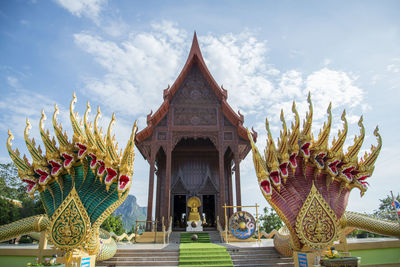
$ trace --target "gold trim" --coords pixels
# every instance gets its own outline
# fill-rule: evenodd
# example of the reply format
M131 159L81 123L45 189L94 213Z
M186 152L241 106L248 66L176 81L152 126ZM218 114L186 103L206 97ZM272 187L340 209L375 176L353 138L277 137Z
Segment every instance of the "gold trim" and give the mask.
M85 242L90 229L90 219L74 187L73 187L70 193L53 214L50 219L51 226L50 229L50 236L51 240L56 246L68 251L72 250L76 248L82 247Z
M313 183L310 192L301 208L296 220L296 231L300 240L307 246L313 249L322 249L332 244L338 238L338 226L337 219L335 214Z

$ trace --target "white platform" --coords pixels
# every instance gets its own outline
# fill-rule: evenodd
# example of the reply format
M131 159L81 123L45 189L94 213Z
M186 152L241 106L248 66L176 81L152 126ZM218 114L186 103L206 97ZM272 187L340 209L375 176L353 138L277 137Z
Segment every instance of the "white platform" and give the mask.
M193 221L188 221L187 224L186 231L189 232L199 232L203 231L202 222L203 221L195 221L197 225L194 229L191 225Z

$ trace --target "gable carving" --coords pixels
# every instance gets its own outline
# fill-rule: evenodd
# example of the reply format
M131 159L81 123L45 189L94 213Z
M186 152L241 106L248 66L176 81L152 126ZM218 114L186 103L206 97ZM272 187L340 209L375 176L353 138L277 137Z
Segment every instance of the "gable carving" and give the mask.
M188 192L188 191L181 177L182 176L178 176L176 183L172 186L172 188L171 192L174 194L187 194Z
M187 107L174 107L174 125L179 126L185 126L189 125L194 126L217 125L217 109L214 107L207 108Z
M167 115L165 115L163 119L158 123L158 126L167 126L167 122L168 112Z
M218 192L218 190L216 186L213 182L209 175L208 175L205 180L199 192L199 194L214 194Z
M194 64L190 70L184 81L172 99L171 104L176 105L194 105L201 106L207 104L218 104L218 100L215 94L207 81L196 64Z
M233 127L232 123L224 116L223 119L224 117L224 126L229 126Z

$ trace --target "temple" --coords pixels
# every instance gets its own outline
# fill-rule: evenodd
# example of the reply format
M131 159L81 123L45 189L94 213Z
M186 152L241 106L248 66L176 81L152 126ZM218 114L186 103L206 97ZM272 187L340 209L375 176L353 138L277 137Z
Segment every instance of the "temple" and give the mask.
M27 118L24 137L31 160L12 147L13 133L8 131L7 150L29 195L39 194L46 214L32 216L0 226L0 242L10 240L40 232L39 249L25 249L19 245L12 248L0 248L0 255L7 255L6 266L15 266L23 260L15 257L38 255L35 262L25 266L50 266L55 262L67 267L88 266L121 266L219 266L358 266L362 254L364 266L399 266L399 241L388 239L346 242L346 236L357 229L382 235L400 237L400 223L346 210L351 190L358 189L363 194L367 191L382 145L382 139L377 126L373 133L378 142L363 156L359 156L366 134L362 115L358 122L359 132L345 153L344 147L349 127L344 110L341 117L343 125L331 139L332 117L331 103L327 110L327 119L314 140L312 125L314 112L310 93L307 100L309 105L301 131L300 117L293 101L292 110L294 119L288 129L282 109L280 118L282 126L276 145L266 118L267 143L262 155L255 143L257 134L244 128L244 116L234 112L227 102L227 91L216 83L205 65L195 34L188 59L174 84L163 92L164 101L156 112L148 114L146 127L138 133L135 121L129 139L123 152L119 150L112 133L116 119L113 115L106 131L98 127L101 114L99 107L93 122L88 121L91 105L87 103L82 126L74 109L77 98L74 93L69 106L69 113L73 134L71 139L56 118L60 109L55 105L52 120L56 140L44 127L46 116L44 109L38 126L44 150L30 136L31 124ZM133 180L135 143L150 165L147 231L140 233L137 220L134 233L117 235L101 228L106 220L128 197ZM258 206L243 206L233 213L233 206L241 206L240 163L251 150L257 182L263 196L285 225L279 231L273 230L268 234L259 230ZM256 207L256 218L245 209ZM260 237L273 238L274 248L268 248L273 243ZM155 247L139 243L164 243ZM47 250L48 239L54 247ZM247 194L256 194L257 190L250 190ZM231 244L247 240L239 246ZM164 246L171 242L180 246ZM121 246L115 242L129 241ZM227 246L216 243L232 243ZM365 257L372 252L373 257Z
M224 216L223 204L241 206L240 163L246 156L251 149L246 130L243 126L244 116L234 111L227 102L227 91L218 85L210 73L203 59L195 33L188 58L181 72L173 85L164 90L163 95L164 101L155 113L150 113L147 117L147 126L136 134L136 145L143 156L150 164L148 197L147 220L173 217L173 228L177 230L185 227L185 219L190 210L187 206L187 200L194 195L201 199L201 206L199 210L206 227L216 227L215 221L218 215L223 224ZM155 197L155 218L153 218L153 201ZM157 179L155 196L154 197L155 175ZM252 135L256 139L256 132ZM227 215L231 216L231 209ZM235 176L233 181L233 171Z

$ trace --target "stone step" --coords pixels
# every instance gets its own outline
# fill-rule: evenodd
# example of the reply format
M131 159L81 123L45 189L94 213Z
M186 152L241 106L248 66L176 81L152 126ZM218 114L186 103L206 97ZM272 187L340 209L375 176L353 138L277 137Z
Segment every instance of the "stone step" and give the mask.
M278 259L282 257L280 255L272 254L265 254L253 253L255 254L248 253L245 253L241 254L230 254L232 258L244 258L248 257L257 258L271 258Z
M178 232L173 232L170 234L169 241L170 243L174 243L178 244L180 240L180 233Z
M250 263L238 264L234 263L234 266L237 267L252 267L257 266L262 267L269 266L267 267L271 266L288 267L294 267L294 264L292 263L259 263L255 265L256 264Z
M266 258L243 258L241 259L232 259L232 260L235 264L239 264L244 263L242 264L251 263L255 264L262 263L293 263L293 259L291 258L270 259Z
M210 240L210 242L215 243L221 243L220 235L219 232L215 231L213 232L209 232Z
M154 262L125 262L111 261L109 260L107 261L96 263L96 266L116 267L121 266L150 266L154 267L163 266L178 266L178 261L174 261Z
M263 255L277 255L279 256L280 254L274 251L267 251L257 250L253 251L249 250L241 251L229 251L229 250L227 251L233 255L252 255L256 254Z
M227 247L227 250L232 251L272 251L277 253L277 251L272 247Z
M166 252L162 253L152 252L147 252L143 251L138 253L133 252L121 253L119 252L113 256L116 257L155 257L162 257L175 256L179 256L179 251L173 252Z
M282 257L274 248L270 247L230 247L227 249L231 256L234 266L281 266L288 267L294 266L292 258Z
M106 261L101 262L96 264L96 266L105 266L109 267L128 266L178 266L179 258L179 249L119 249L114 257Z
M122 262L133 261L131 262L144 261L154 262L165 261L176 261L178 258L178 256L170 257L140 257L136 256L138 257L113 257L112 260L115 261Z
M103 262L97 263L96 266L110 267L145 266L178 266L179 262L179 249L175 248L173 249L119 249L113 258ZM226 248L231 257L234 266L245 267L254 266L258 266L262 267L267 266L271 266L294 267L293 258L283 257L272 247L232 247L228 245ZM219 234L216 230L215 232L208 232L210 237L210 241L214 239L219 239ZM179 240L181 233L176 233L172 232L171 237L176 240ZM183 254L182 257L189 259L196 256L193 250L193 254ZM213 253L220 254L215 249L209 252L215 254ZM211 263L209 266L213 266Z
M122 252L123 253L130 252L134 253L145 252L150 252L154 253L161 252L159 253L168 252L179 252L179 249L166 249L162 248L164 249L118 249L118 253Z

